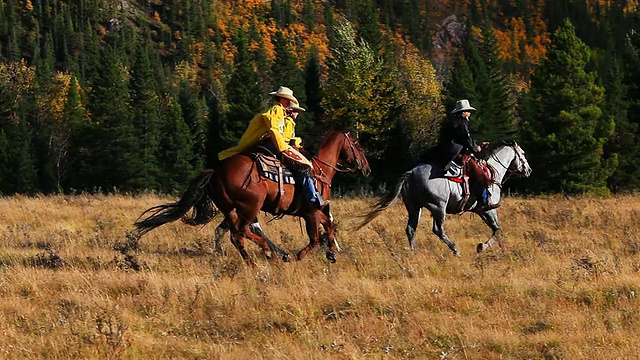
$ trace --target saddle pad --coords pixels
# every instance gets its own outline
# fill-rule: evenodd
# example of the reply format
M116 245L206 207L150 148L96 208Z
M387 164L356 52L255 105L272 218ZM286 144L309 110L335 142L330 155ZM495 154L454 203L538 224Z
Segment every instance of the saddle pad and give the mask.
M463 181L463 171L462 166L452 161L445 167L445 171L444 176L445 177L452 181L460 183L464 182Z
M279 182L279 167L283 168L282 169L283 179L283 183L288 184L295 184L295 180L293 175L291 171L283 165L277 158L258 153L255 155L255 159L258 169L260 175L266 178L275 182Z

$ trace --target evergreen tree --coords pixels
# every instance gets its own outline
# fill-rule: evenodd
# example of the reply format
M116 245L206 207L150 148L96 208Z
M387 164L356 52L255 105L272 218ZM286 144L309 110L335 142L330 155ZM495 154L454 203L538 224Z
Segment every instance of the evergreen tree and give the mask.
M293 54L292 50L282 32L278 31L274 37L274 51L276 55L272 67L272 80L275 86L286 86L292 89L300 104L305 104L306 96L303 91L304 85L302 76L302 72L297 65L297 61Z
M133 187L139 185L138 172L142 167L138 144L133 123L133 115L130 109L130 99L122 68L113 48L108 47L103 50L97 70L98 77L93 84L88 103L88 108L97 129L86 128L89 132L85 140L92 142L85 144L87 160L84 164L86 168L80 169L79 174L83 179L84 188L88 190L100 189L107 192L116 189L128 191L141 189Z
M188 126L193 145L192 151L195 157L192 162L194 169L199 170L203 168L207 153L206 146L206 139L208 110L204 100L197 98L197 94L187 81L181 81L180 88L177 99L184 123Z
M38 190L37 179L37 168L32 153L31 139L32 135L26 121L20 120L14 127L15 131L9 144L10 148L9 155L10 161L11 177L9 183L10 184L9 193L21 193L32 194Z
M302 15L302 22L307 26L308 31L312 32L315 30L316 22L315 16L315 12L312 0L304 0L303 4Z
M615 134L607 149L610 152L617 152L619 156L619 165L615 172L609 180L609 185L613 191L627 191L640 189L640 165L637 160L640 156L640 31L640 14L634 14L633 18L634 22L626 37L621 70L624 79L620 79L620 74L612 71L612 78L607 89L607 109L614 117L616 121L616 127ZM604 63L610 66L606 68L613 69L610 64L617 64L609 60ZM622 84L617 83L622 80Z
M78 53L78 59L80 70L80 83L92 83L98 76L98 68L100 61L100 40L95 34L90 22L86 22L84 30L82 34L83 39L82 43L82 47Z
M20 100L16 106L16 98L6 86L0 84L0 193L10 194L21 193L33 193L37 191L37 169L32 153L32 134L26 120L20 119L21 112L20 108L25 101L24 99Z
M252 117L261 110L262 97L260 96L262 93L256 74L253 68L247 46L246 36L242 31L238 31L236 38L237 53L234 59L235 68L226 87L227 98L229 105L229 109L226 115L227 121L217 130L222 132L221 140L228 146L236 144L243 133Z
M149 59L149 50L144 41L135 45L135 56L131 73L129 89L135 133L135 137L138 141L140 153L139 158L141 166L134 177L129 184L136 189L158 189L157 179L159 172L158 146L160 139L160 120L158 114L158 97L156 93L157 85L155 79L154 72Z
M250 52L250 59L255 65L256 72L258 81L263 92L266 92L272 86L271 83L272 82L268 56L267 57L264 40L258 30L258 21L256 17L253 17L248 33L248 42L251 43L257 44L254 50Z
M607 84L605 101L603 105L603 115L611 117L615 120L615 130L614 134L605 145L605 154L608 156L618 156L618 166L613 174L608 180L608 187L615 192L626 191L640 188L640 165L638 165L638 159L640 156L640 135L637 124L629 121L627 109L629 105L625 100L627 87L623 83L623 74L616 57L611 55L608 62L610 66L604 76Z
M447 86L446 91L447 96L446 109L453 109L457 100L466 98L478 109L478 113L473 115L473 120L470 124L472 134L478 141L487 141L497 144L504 140L512 139L515 134L516 130L513 120L513 105L510 100L506 82L506 76L502 67L502 62L497 54L497 43L493 31L486 22L478 39L470 33L465 40L462 54L455 60L450 82Z
M206 143L206 153L205 168L214 168L218 161L218 153L230 146L235 145L235 143L231 143L225 136L226 134L224 130L226 126L226 117L222 109L221 102L222 104L220 91L216 91L215 86L210 86L208 91L205 92L205 97L206 105L209 110L208 115Z
M161 116L163 120L162 131L165 135L161 138L160 145L160 155L162 159L162 175L160 180L162 183L161 189L168 192L183 188L188 184L184 183L195 177L197 169L192 164L195 157L193 151L194 145L189 128L185 122L179 106L175 100L170 97L163 102L163 110Z
M0 85L0 194L8 193L12 191L11 184L12 174L10 153L11 149L10 137L13 123L12 115L14 111L14 107L10 92L8 90L4 85Z
M527 152L529 161L533 170L531 178L527 183L531 190L540 191L560 191L574 194L587 193L607 194L606 180L615 169L615 159L603 159L603 145L611 135L614 128L614 121L609 117L603 117L601 107L605 89L595 84L597 73L587 73L585 69L590 55L589 49L576 35L573 25L567 20L555 33L546 58L533 76L523 126L523 131L526 141L523 147Z
M6 29L7 33L6 50L3 57L8 61L19 61L21 58L20 38L22 33L22 24L20 20L18 12L19 10L16 8L17 2L12 1L8 1L5 10L5 14L7 21L7 27Z
M449 81L445 84L444 94L445 96L444 103L446 111L450 111L455 108L456 101L462 99L467 99L473 104L477 103L479 96L476 92L477 86L474 73L471 64L474 62L478 63L480 59L476 43L470 34L466 34L463 47L459 52L452 65L449 77Z
M359 9L357 13L358 29L358 33L363 40L371 46L374 51L378 52L381 46L382 38L382 32L381 32L378 20L377 10L373 1L364 0L360 2L358 6Z
M498 47L494 32L487 19L483 25L479 51L480 57L475 65L476 93L478 100L477 104L479 111L472 125L474 131L477 135L479 140L488 141L497 145L500 141L512 139L515 135L516 129L513 119L513 103L510 98L502 62L498 55Z
M321 103L323 98L321 83L322 70L318 56L318 50L314 46L309 53L304 72L305 78L305 96L306 100L307 112L304 116L298 118L296 128L296 133L304 139L304 146L308 149L313 149L317 148L318 136L311 136L315 134L317 126L321 121L323 115L323 111Z
M68 178L73 172L73 164L76 158L73 149L74 130L84 122L85 118L85 113L81 103L81 98L78 89L78 84L75 76L72 75L67 96L64 106L63 117L67 123L69 133L67 142L60 152L55 158L56 168L57 190L59 192L68 187Z

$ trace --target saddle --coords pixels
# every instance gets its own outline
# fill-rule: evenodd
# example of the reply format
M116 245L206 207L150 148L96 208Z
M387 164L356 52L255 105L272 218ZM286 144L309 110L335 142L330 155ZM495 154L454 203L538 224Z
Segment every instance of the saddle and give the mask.
M461 164L459 164L454 160L449 163L445 168L444 177L451 181L462 184L463 198L460 205L459 212L463 212L471 194L469 180L471 179L485 187L489 187L492 181L493 175L486 161L479 159L470 154L461 154L459 157Z
M253 157L258 169L260 176L272 181L282 184L295 184L295 178L292 172L273 155L267 155L263 153L254 153Z
M278 192L276 202L277 203L275 213L280 214L284 214L287 210L291 210L292 204L294 212L302 205L298 197L297 192L294 192L294 198L289 206L285 207L281 200L285 191L284 184L290 184L296 186L295 176L292 171L288 168L267 148L260 146L254 150L257 151L250 154L255 163L260 177L267 180L272 181L278 184Z

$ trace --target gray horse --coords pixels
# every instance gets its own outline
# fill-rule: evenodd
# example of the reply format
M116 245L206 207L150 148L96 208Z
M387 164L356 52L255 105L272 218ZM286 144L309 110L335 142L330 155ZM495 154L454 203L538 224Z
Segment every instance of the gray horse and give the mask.
M487 242L478 244L477 249L478 254L490 246L496 241L502 248L502 233L500 228L496 209L482 211L477 208L477 200L471 196L464 205L464 192L461 184L444 177L443 166L425 164L421 164L403 174L394 189L379 199L370 212L364 216L363 222L357 226L356 230L362 228L374 219L383 211L393 205L400 195L408 212L408 222L406 228L406 232L411 249L415 250L415 235L423 207L428 208L433 218L433 226L432 230L450 249L456 255L460 255L456 245L444 232L444 223L446 214L456 214L465 211L476 212L485 223L492 229L493 233L491 237ZM492 152L486 161L493 174L490 189L490 203L499 204L501 197L501 185L512 176L529 177L531 170L523 150L515 142L511 144L499 147Z

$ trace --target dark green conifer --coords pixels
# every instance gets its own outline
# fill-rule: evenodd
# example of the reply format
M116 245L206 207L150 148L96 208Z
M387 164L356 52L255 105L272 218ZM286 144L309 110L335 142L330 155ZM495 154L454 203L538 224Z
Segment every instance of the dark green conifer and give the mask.
M605 90L595 83L597 74L593 72L589 73L585 71L591 51L576 35L572 24L568 20L555 33L546 58L533 76L523 126L526 141L523 146L527 153L533 172L527 186L534 191L563 192L574 194L589 193L604 194L608 192L606 181L615 169L616 159L603 158L603 146L612 134L615 124L611 117L603 117L601 107Z

